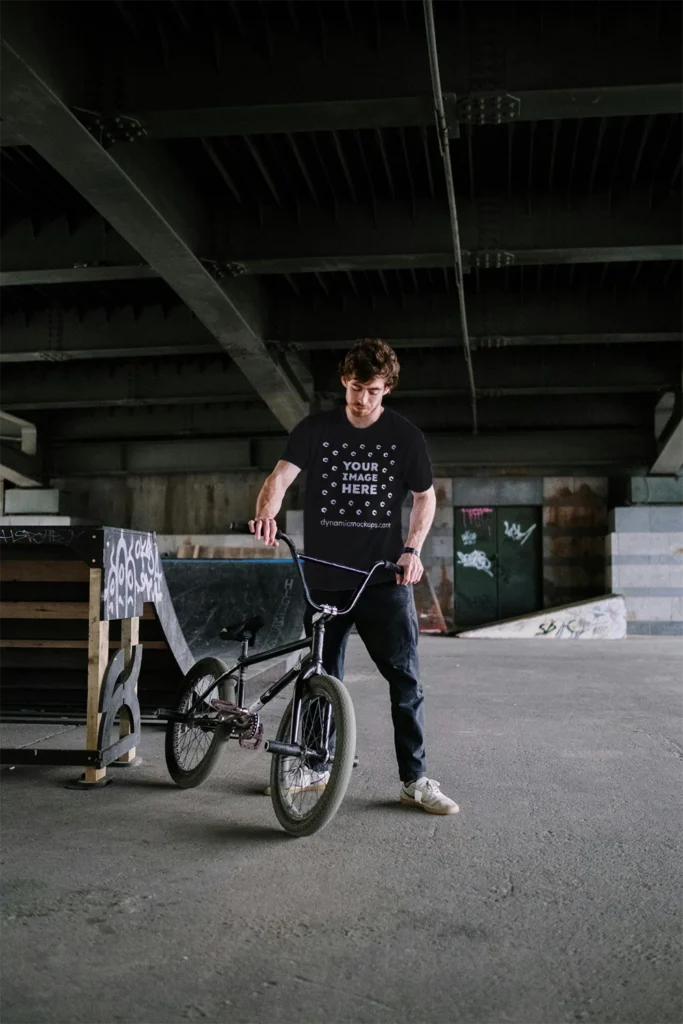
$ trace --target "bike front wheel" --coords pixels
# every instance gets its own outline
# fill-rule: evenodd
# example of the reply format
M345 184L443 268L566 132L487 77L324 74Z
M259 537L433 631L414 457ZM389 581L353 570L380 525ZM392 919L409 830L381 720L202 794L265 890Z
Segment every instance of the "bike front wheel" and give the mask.
M298 742L305 747L319 747L326 715L330 715L335 742L333 755L325 764L313 763L304 755L296 756L273 754L271 764L271 795L275 813L284 830L296 837L306 837L318 832L332 820L344 797L350 780L356 748L356 724L353 704L346 688L338 679L324 675L315 675L307 680L302 701ZM285 711L278 730L277 741L290 743L291 734L292 702Z
M226 729L219 725L211 727L198 725L189 719L182 723L169 721L166 728L165 745L166 764L173 781L182 788L193 788L204 782L214 768L226 737ZM227 671L227 667L219 658L207 657L198 660L183 679L176 697L175 708L179 714L185 714L198 702L193 716L207 717L212 713L209 700L225 695L218 691L227 685L214 686L215 681Z

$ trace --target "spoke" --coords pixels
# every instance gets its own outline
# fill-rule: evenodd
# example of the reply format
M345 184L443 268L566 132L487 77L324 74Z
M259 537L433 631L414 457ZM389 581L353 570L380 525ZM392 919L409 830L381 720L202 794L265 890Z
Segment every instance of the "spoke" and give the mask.
M213 740L214 734L212 730L189 724L180 723L174 727L174 746L177 762L182 771L191 771L198 767L204 759ZM180 708L181 712L186 712L197 700L201 701L193 713L202 716L212 713L208 702L200 699L213 687L214 679L211 675L198 680L187 692Z
M305 756L295 757L278 757L278 783L282 800L293 817L303 819L310 814L323 794L325 790L314 790L305 792L300 788L310 776L311 769ZM299 741L303 747L319 748L322 742L326 708L328 701L323 697L307 697L302 700L300 734ZM334 771L334 764L330 770Z

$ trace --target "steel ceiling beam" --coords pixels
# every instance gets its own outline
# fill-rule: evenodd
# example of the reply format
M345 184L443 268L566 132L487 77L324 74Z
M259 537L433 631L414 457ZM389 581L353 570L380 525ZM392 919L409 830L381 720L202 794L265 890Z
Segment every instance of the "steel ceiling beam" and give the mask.
M434 123L432 96L427 95L380 97L374 99L297 102L258 105L163 109L122 110L142 126L148 137L159 139L330 131L395 127L430 126ZM683 112L683 100L679 84L673 82L653 85L609 86L599 88L478 91L456 96L453 92L445 94L447 124L453 136L457 124L478 124L486 107L485 124L496 124L496 104L500 96L503 105L514 110L513 121L530 121L600 117L619 117ZM505 116L499 123L508 123Z
M130 306L117 310L93 309L82 313L76 309L64 310L57 308L26 317L22 314L5 315L2 322L3 343L0 352L0 363L36 361L61 362L71 359L133 358L178 355L199 355L219 353L220 349L212 334L185 306L179 305L168 311L156 304L138 310Z
M513 468L521 474L532 472L536 475L581 475L592 472L643 474L654 453L654 441L645 431L630 429L589 430L527 431L472 435L427 434L427 443L435 470L442 475L487 475L508 474ZM67 478L74 476L124 476L140 473L222 472L255 469L270 471L281 456L285 439L275 438L229 439L179 439L168 441L83 442L55 445L51 453L50 472L52 477Z
M388 20L379 52L360 30L351 37L336 32L323 61L312 51L309 33L280 31L274 49L212 26L213 37L220 42L221 62L202 50L201 34L186 37L185 46L175 40L173 64L156 61L144 32L129 40L124 51L117 36L100 38L71 60L80 66L80 85L72 91L72 103L84 110L122 113L141 125L149 137L158 139L343 130L400 126L427 126L433 124L433 107L421 38L409 31L401 34ZM511 103L515 120L635 116L682 112L679 43L672 32L643 49L641 39L650 39L655 17L642 9L629 16L633 31L606 49L589 7L553 12L553 31L544 35L542 63L538 58L537 26L505 13L497 15L498 39L493 59L487 15L474 11L464 24L447 11L438 28L444 51L451 59L445 62L443 80L449 127L454 131L458 122L478 123L483 108L487 120L495 125L502 109L505 121ZM12 125L0 127L0 144L14 145L23 141ZM115 91L101 76L99 67L88 67L89 61L103 63L116 83ZM481 91L482 82L496 84L496 91Z
M53 439L70 441L87 440L107 440L155 438L228 436L235 437L281 434L282 427L262 402L231 402L208 404L200 402L185 406L163 405L141 408L72 409L41 413L39 421Z
M515 250L508 246L494 251L479 251L463 250L463 268L466 274L475 267L485 270L508 266L562 265L611 262L643 262L677 260L683 259L683 247L679 244L664 244L656 246L571 247L566 248ZM246 274L284 274L359 271L366 270L445 268L453 266L453 258L446 250L421 253L398 253L366 254L361 252L346 255L334 254L320 257L310 256L301 257L297 256L255 260L243 259L235 261ZM0 273L0 285L4 276Z
M376 203L374 210L355 205L342 205L333 214L313 204L301 204L296 212L271 210L262 219L242 210L231 212L230 219L217 215L213 238L205 254L229 273L257 274L350 271L362 269L415 269L450 265L447 208L442 201L421 201L413 209L403 204ZM460 203L465 266L485 269L503 265L534 265L683 259L679 236L681 201L676 195L665 197L651 209L649 195L637 194L614 205L605 197L588 197L569 206L561 199L539 198L531 218L524 203L501 196L485 197L475 203L464 200ZM6 229L0 253L0 285L61 283L155 276L155 271L141 263L139 255L114 231L106 228L101 218L92 217L74 228L63 218L50 223L36 233L34 225L24 220Z
M373 99L358 99L235 106L203 106L192 109L177 108L145 110L132 113L125 111L119 112L143 128L146 137L151 139L202 138L268 134L290 134L315 131L421 126L433 125L432 98L428 94L421 96L380 97ZM0 147L24 145L28 142L5 121L0 126ZM452 93L447 99L451 125L457 124L456 97Z
M104 361L90 361L85 374L81 363L61 363L49 366L16 363L5 366L3 373L3 408L12 411L54 409L123 407L259 401L257 394L237 367L225 355L201 357ZM675 387L681 374L681 350L675 343L642 347L630 345L619 351L605 347L587 346L580 351L568 347L497 349L475 352L474 357L478 392L484 395L624 394L655 393ZM456 398L468 390L458 351L431 353L411 349L401 354L402 397ZM339 392L338 359L336 353L315 352L310 369L317 394L336 396Z
M259 224L244 210L217 217L211 254L254 273L268 273L402 267L445 266L452 257L447 205L444 200L420 200L416 204L376 202L372 208L342 203L332 212L311 203L299 204L296 211L268 211ZM648 193L641 191L616 203L606 196L590 196L569 205L563 197L538 197L531 217L524 199L497 194L481 196L477 201L458 200L461 239L467 265L493 266L510 262L530 263L619 260L634 258L683 258L679 228L682 210L680 196L669 195L653 206Z
M151 57L147 40L131 40L123 61L115 41L101 40L100 47L109 45L108 65L116 69L117 97L122 97L120 111L139 119L152 137L163 138L259 133L302 132L433 124L433 109L423 39L413 26L402 30L388 17L384 20L380 50L366 32L333 32L322 61L308 32L282 29L272 50L238 33L220 33L222 59L218 67L194 37L176 47L177 59L167 69ZM500 9L496 15L496 38L492 44L489 11L472 7L463 20L453 5L446 5L439 21L439 40L444 53L443 89L450 101L447 117L452 128L470 112L478 119L481 99L496 124L496 97L513 97L517 120L619 116L680 112L683 106L680 85L680 44L676 34L663 32L659 40L652 39L655 15L648 4L629 12L628 32L616 26L617 35L606 49L590 5L556 9L548 19L539 61L538 16ZM100 83L81 99L88 109L101 109L103 88ZM483 84L497 92L481 92Z
M663 333L680 337L681 327L680 306L676 296L665 291L658 293L637 292L595 291L588 297L579 289L536 294L531 289L524 297L492 286L471 297L469 305L471 335L479 346L502 346L534 343L534 337L565 337L574 345L577 338L603 335L618 342L620 335L642 334L646 337ZM302 349L339 349L360 337L382 337L398 347L417 339L431 346L444 340L459 344L459 328L454 296L435 295L407 295L401 299L382 296L369 300L347 295L342 305L323 298L304 303L284 295L273 302L271 336Z
M648 347L646 359L641 348L630 346L619 351L589 346L579 352L567 347L499 349L475 352L473 356L477 393L483 396L512 395L523 397L529 395L658 393L676 385L680 379L682 352L677 343ZM457 352L427 353L413 350L401 354L401 378L399 386L401 396L439 398L457 397L467 392L467 379ZM310 362L318 394L335 395L339 389L337 353L316 352Z
M120 112L141 126L148 138L204 138L216 136L274 134L352 129L430 126L434 123L433 98L427 93L421 95L378 96L372 99L310 100L306 102L288 101L230 106L204 105L189 109L177 108ZM485 92L468 90L464 93L446 92L444 96L447 122L455 136L457 124L505 124L509 121L548 121L584 118L629 117L662 114L683 114L683 83L675 82L658 85L621 85L579 89L503 89ZM4 143L0 135L0 144L21 144L17 140ZM499 101L502 114L498 122Z
M38 270L18 270L0 271L0 286L28 286L62 284L75 284L130 280L156 279L160 276L157 271L146 265L140 263L120 266L90 266L82 264Z
M424 95L404 95L363 99L317 100L234 106L203 106L193 109L144 109L131 114L143 127L150 138L164 139L263 134L275 134L407 126L433 125L433 100L428 93ZM448 97L452 125L457 121L455 95Z
M519 101L519 114L514 120L530 121L600 117L619 117L674 113L681 113L683 109L683 95L679 85L675 82L670 83L615 86L576 89L568 88L521 91L509 90L508 95ZM477 109L483 97L487 103L496 100L498 93L484 92L463 97L459 104L460 120L477 123ZM461 115L471 104L472 114Z
M0 255L0 286L69 284L158 278L158 273L141 259L139 253L130 245L101 217L94 214L74 225L66 216L54 218L37 228L35 221L24 219L5 228Z
M631 333L590 332L573 334L498 334L471 336L471 345L473 350L503 349L524 347L608 345L645 345L669 342L683 343L683 330ZM451 329L440 322L432 325L426 324L425 328L433 327L446 333L428 337L400 337L398 330L382 336L400 352L416 349L436 349L451 348L460 342ZM337 352L352 344L358 336L350 336L344 339L290 342L292 347L301 351L330 351ZM0 364L4 358L0 353Z
M262 339L263 301L255 282L218 280L205 268L197 254L206 235L210 213L187 186L178 169L157 146L138 147L121 141L106 150L70 110L62 95L69 90L59 75L59 36L48 35L48 24L31 25L37 16L31 5L14 4L5 9L2 24L2 86L0 114L112 225L140 255L176 291L235 361L284 426L290 429L307 412L307 405L294 383L272 357Z
M49 411L39 415L41 431L56 441L127 440L184 437L237 437L279 434L282 429L263 403L226 403L147 407ZM653 398L647 395L605 395L531 396L520 402L516 396L482 397L479 402L481 426L487 429L575 429L591 427L641 427L648 430L652 420ZM423 431L466 431L469 420L467 403L444 399L423 400L406 398L400 389L387 401L390 407L413 422Z
M108 314L104 309L85 312L54 310L30 315L17 314L3 318L0 364L34 362L60 363L73 359L126 359L142 357L210 355L219 351L214 338L183 306L165 313L158 305L138 311L130 307ZM490 312L488 323L480 304L472 338L473 349L561 346L614 345L643 346L683 340L679 314L673 303L650 310L645 303L627 302L625 310L615 309L607 295L602 302L593 303L581 324L570 297L558 302L554 310L550 300L528 305L526 319L508 303L507 311ZM389 339L399 350L449 348L459 343L448 304L425 300L410 304L409 320L403 324L398 302L374 313L369 304L359 304L341 327L356 327L355 333L337 331L333 322L325 318L342 316L339 308L331 304L323 309L314 324L313 317L298 321L305 335L289 342L294 350L338 350L366 333L362 326L387 328L376 333ZM560 322L567 333L555 333ZM564 323L564 317L573 317L575 323ZM577 333L568 333L572 325Z
M259 396L241 371L223 356L178 360L138 359L131 362L120 360L113 363L101 361L89 363L86 372L81 364L61 363L39 367L17 364L7 366L3 373L3 409L10 410L74 409L151 406L157 404L190 404L200 402L260 402Z

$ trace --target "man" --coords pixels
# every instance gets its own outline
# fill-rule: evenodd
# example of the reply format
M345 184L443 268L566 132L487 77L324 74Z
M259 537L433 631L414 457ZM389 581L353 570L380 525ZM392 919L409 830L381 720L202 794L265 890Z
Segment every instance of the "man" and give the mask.
M433 521L436 503L430 463L422 433L408 421L381 403L398 383L399 364L394 350L384 341L366 339L356 343L339 366L346 397L345 406L306 417L293 429L281 460L263 485L250 529L269 546L276 545L277 517L286 491L302 470L308 470L304 519L304 547L307 555L367 570L378 560L390 560L404 567L402 578L378 570L351 615L335 617L326 626L323 660L326 673L343 679L345 647L353 623L378 669L389 684L396 753L401 784L400 802L437 814L455 814L459 806L440 791L439 784L426 776L423 719L423 698L417 659L418 625L412 587L424 574L419 552ZM354 574L306 562L306 577L315 602L346 607L358 582ZM414 496L407 542L402 542L401 507L409 489ZM307 789L323 789L329 774L322 772L307 781Z

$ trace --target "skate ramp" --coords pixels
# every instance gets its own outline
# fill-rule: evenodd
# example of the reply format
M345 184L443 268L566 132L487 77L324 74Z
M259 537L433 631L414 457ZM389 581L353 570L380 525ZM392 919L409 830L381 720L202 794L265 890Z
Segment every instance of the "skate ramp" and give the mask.
M622 639L626 636L626 608L624 598L618 595L607 595L602 597L557 607L486 625L458 633L458 638L493 639L555 639L559 640Z
M24 525L0 529L0 613L2 660L0 707L12 715L83 714L86 706L88 658L88 609L90 568L102 568L101 621L108 620L110 653L113 657L119 645L121 619L138 616L143 654L139 683L139 701L144 714L171 703L184 675L198 658L211 654L233 663L239 653L239 645L219 640L220 629L257 613L266 621L253 651L295 640L302 634L303 598L291 560L211 559L161 560L154 534L96 526L46 527L25 517ZM255 668L260 683L284 670L283 660Z
M251 649L253 653L293 641L302 634L304 609L303 595L293 562L283 559L164 559L162 564L173 608L185 640L195 660L207 656L215 656L233 662L240 653L240 644L221 641L219 634L224 627L233 625L251 616L260 615L265 623Z

